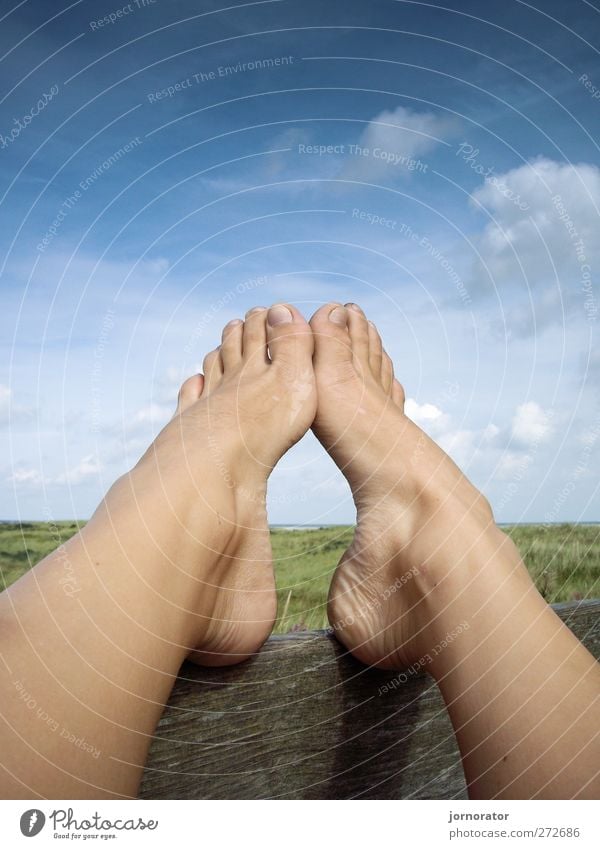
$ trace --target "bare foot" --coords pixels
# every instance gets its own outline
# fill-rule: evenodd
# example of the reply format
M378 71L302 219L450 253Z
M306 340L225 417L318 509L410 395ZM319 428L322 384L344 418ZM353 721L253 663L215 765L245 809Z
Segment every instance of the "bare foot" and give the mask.
M314 364L319 398L314 431L346 475L355 497L358 525L353 543L343 557L331 585L328 613L334 631L347 648L363 662L387 668L427 669L438 683L455 729L471 798L597 798L598 664L539 595L514 544L495 524L489 505L454 464L403 412L403 392L394 381L378 335L358 307L331 304L319 310L311 321L315 342Z
M259 306L248 313L244 321L232 321L223 329L222 344L204 359L203 374L189 378L180 389L177 412L131 474L148 465L157 464L162 478L168 479L173 465L177 476L191 478L203 524L209 515L221 530L211 548L218 557L209 574L198 574L196 600L197 640L190 659L207 666L237 663L257 651L271 632L276 614L276 597L265 503L267 479L277 461L310 427L317 403L312 365L313 337L307 322L293 306L278 305L268 310ZM194 534L194 522L183 522L182 533Z
M225 328L221 348L206 358L204 375L189 379L181 388L178 411L134 468L115 483L83 529L0 594L1 651L5 673L0 678L3 711L1 793L10 797L78 798L135 797L151 738L183 660L193 651L196 660L209 665L237 663L258 650L270 632L275 615L275 598L265 506L266 479L277 460L311 425L317 403L312 362L313 336L307 323L294 307L281 306L256 310ZM56 727L37 719L43 707L45 716L86 742L85 750L57 743ZM22 677L39 712L25 711L11 672ZM88 743L98 749L90 758Z
M314 363L318 395L318 407L313 430L350 483L357 511L357 526L353 542L342 558L331 585L328 606L329 621L340 640L363 662L387 668L406 668L427 650L430 613L424 598L447 566L447 550L468 523L476 521L487 527L493 519L488 504L443 451L404 414L404 390L394 377L392 362L383 349L379 333L357 305L328 304L317 311L310 322L315 339Z

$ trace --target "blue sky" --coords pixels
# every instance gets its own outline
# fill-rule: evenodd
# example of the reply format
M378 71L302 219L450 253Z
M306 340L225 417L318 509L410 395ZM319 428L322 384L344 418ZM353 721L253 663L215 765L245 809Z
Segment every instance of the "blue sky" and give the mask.
M273 0L269 2L46 3L28 0L0 6L0 270L2 341L0 412L2 439L0 517L25 519L87 517L114 478L132 464L170 415L179 383L218 342L222 325L257 304L289 299L308 315L327 300L359 301L378 325L409 397L407 411L452 455L487 494L500 521L600 520L598 485L600 418L598 333L600 237L600 12L591 2L450 2ZM354 515L347 485L309 434L282 462L271 478L270 521L289 523L348 522Z

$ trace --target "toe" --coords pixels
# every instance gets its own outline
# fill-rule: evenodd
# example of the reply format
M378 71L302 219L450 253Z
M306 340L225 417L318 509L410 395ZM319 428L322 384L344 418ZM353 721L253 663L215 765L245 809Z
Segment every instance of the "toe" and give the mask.
M312 371L313 337L310 326L298 310L289 304L278 304L271 307L268 311L266 327L268 347L271 360L276 365L281 365L291 369L295 374Z
M405 398L405 394L404 389L397 379L393 379L391 395L393 401L403 412L404 408Z
M368 325L369 353L369 364L373 377L379 382L381 382L381 375L383 355L382 341L374 323L369 320Z
M224 326L222 336L221 351L221 355L224 371L235 368L241 363L242 357L242 349L244 322L239 319L234 319Z
M182 385L179 391L176 414L180 414L197 401L201 396L204 386L204 378L202 374L196 374L186 380Z
M355 304L346 304L348 315L348 330L350 337L352 347L353 359L355 367L361 375L365 375L369 367L369 326L366 318L361 308Z
M268 363L267 348L267 342L266 319L267 311L265 307L255 307L246 314L243 330L243 339L242 343L243 355L245 366L251 369L259 366L263 366Z
M203 362L204 384L205 391L209 393L214 390L221 380L223 373L223 366L221 358L220 347L206 355Z
M310 320L314 341L314 360L315 368L334 367L343 364L351 366L352 360L352 350L347 327L348 323L348 312L346 308L337 303L329 303L318 309Z
M385 392L389 394L391 393L394 379L393 363L387 352L383 351L382 355L381 374L381 383Z

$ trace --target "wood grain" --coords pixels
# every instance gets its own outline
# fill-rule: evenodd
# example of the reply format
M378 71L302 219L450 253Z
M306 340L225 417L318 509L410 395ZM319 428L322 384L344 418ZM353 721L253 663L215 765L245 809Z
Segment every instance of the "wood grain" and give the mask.
M467 798L464 779L453 731L437 686L427 674L404 675L368 669L352 658L332 636L323 631L272 637L256 657L239 666L222 669L205 669L185 663L158 726L142 781L140 798L217 799L291 798L295 799L402 798L435 799ZM600 600L554 606L557 613L596 657L600 657Z

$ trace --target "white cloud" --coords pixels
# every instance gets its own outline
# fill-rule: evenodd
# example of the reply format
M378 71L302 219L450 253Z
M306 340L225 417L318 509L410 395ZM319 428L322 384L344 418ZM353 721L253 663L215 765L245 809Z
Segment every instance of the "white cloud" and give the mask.
M136 430L138 426L145 427L145 425L165 424L173 414L175 409L175 404L170 405L162 404L158 404L153 402L139 409L133 416L127 426L129 432Z
M503 339L507 330L512 338L525 339L540 335L548 327L558 324L564 324L568 316L574 312L581 303L574 292L561 292L557 287L545 290L538 288L533 299L522 301L516 307L505 307L503 317L494 321L493 330L498 337Z
M174 414L176 403L177 392L175 390L172 402L167 404L151 402L130 413L124 411L120 420L115 420L101 429L103 434L110 442L105 444L103 456L106 463L120 473L137 461ZM165 391L158 394L168 395L167 386L169 382L169 373L159 384ZM173 381L173 385L179 386L179 381Z
M542 157L504 173L493 175L494 183L489 179L472 194L473 202L484 207L493 219L487 223L477 245L482 258L476 262L469 290L496 288L500 296L522 292L520 309L508 308L508 324L518 336L527 336L551 324L562 323L566 314L590 319L598 313L599 292L594 292L590 274L600 261L600 168L589 164L565 164ZM529 300L529 290L535 290L532 304Z
M495 215L500 215L503 221L510 225L506 234L511 241L520 239L522 227L527 227L529 217L541 228L567 234L566 220L561 220L559 208L551 199L559 194L566 211L584 236L592 237L594 224L589 218L589 213L600 200L600 170L597 166L585 163L575 164L561 163L542 156L501 174L493 175L494 180L488 179L472 195L473 199ZM505 237L499 235L498 245L502 245ZM516 202L517 198L522 202L521 206Z
M35 412L34 408L15 404L13 400L11 388L3 384L0 384L0 426L6 426L10 424L20 423L32 419Z
M17 485L22 485L38 487L43 483L43 478L38 469L21 467L14 470L10 476L6 480Z
M501 432L500 428L490 422L484 429L482 435L482 440L487 443L490 443L495 441Z
M406 415L410 418L431 436L442 433L449 427L450 420L448 415L443 413L442 409L431 403L418 404L413 398L407 398L405 404L405 409Z
M449 454L461 469L466 470L470 464L479 454L478 442L480 441L481 434L475 431L466 429L459 429L450 431L442 435L436 440L442 449Z
M172 402L168 404L159 403L152 401L131 413L124 411L120 420L114 421L103 428L103 432L110 436L115 436L128 441L139 437L147 439L149 444L159 431L171 418L175 411L177 392L175 391Z
M169 366L164 373L156 377L153 388L153 396L155 403L161 406L171 405L171 409L174 410L175 405L179 389L184 380L193 373L201 371L199 366L188 374L182 374L181 369L174 366Z
M527 453L517 452L508 450L503 452L500 458L495 471L495 476L500 479L504 480L509 479L520 479L525 475L532 462L532 456Z
M492 443L500 432L499 428L490 423L482 429L460 428L453 424L452 417L434 404L427 402L420 404L411 398L407 398L405 405L405 413L441 446L461 468L466 469L480 454L479 443Z
M471 427L457 424L452 417L434 404L427 402L420 404L410 397L405 406L406 414L435 440L446 453L465 471L474 469L474 465L480 470L496 463L498 478L506 478L515 474L532 460L527 452L549 442L553 432L551 425L552 414L544 409L536 401L528 401L517 406L510 422L505 422L501 427L491 422L481 427Z
M78 485L84 482L88 479L98 476L101 472L102 466L96 457L92 453L82 458L80 462L75 466L57 477L56 482L60 484Z
M356 144L361 148L368 151L367 155L352 154L346 145L347 161L338 177L339 179L356 180L378 183L382 178L392 179L410 174L414 167L409 165L410 160L416 160L444 141L444 137L454 132L457 126L456 120L443 114L438 114L431 112L417 112L399 105L395 110L384 110L375 116L364 129Z
M515 441L527 446L533 445L548 441L552 432L549 415L536 401L529 401L518 406L512 421L512 436Z

